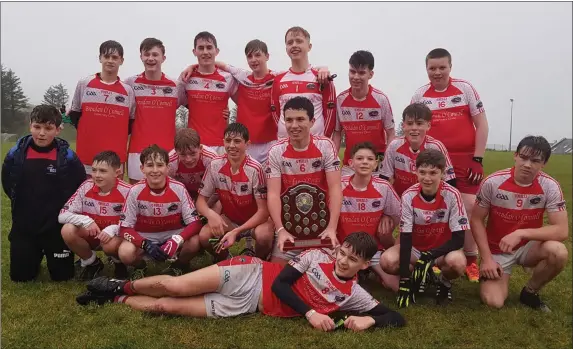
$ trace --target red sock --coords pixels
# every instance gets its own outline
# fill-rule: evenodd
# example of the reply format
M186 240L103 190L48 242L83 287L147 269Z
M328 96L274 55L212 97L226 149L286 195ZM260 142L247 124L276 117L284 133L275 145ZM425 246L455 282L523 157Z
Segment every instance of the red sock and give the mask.
M473 263L476 263L477 261L477 256L466 256L467 262L466 266L467 265L468 266Z
M123 288L123 292L127 295L134 295L135 293L132 286L133 282L131 281L127 281Z
M114 301L112 302L117 303L125 303L126 301L129 297L127 296L121 295L123 296L115 296L114 299Z

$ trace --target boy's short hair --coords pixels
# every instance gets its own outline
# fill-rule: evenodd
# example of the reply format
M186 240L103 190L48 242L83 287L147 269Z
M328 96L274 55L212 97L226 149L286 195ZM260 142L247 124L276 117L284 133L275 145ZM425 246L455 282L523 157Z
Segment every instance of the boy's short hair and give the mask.
M169 156L167 151L156 144L153 144L144 149L143 150L140 155L140 161L143 166L147 161L152 160L150 161L155 161L156 158L163 160L166 165L169 163Z
M189 149L194 148L199 148L200 144L200 137L198 133L194 129L188 128L185 128L177 130L174 141L174 147L176 151L182 152Z
M423 120L431 123L432 117L432 111L425 104L421 103L414 103L407 106L403 111L402 116L402 120L405 121L407 117L412 118L416 121L419 120Z
M248 42L245 48L245 55L248 56L248 55L257 51L261 51L263 54L268 55L268 48L266 43L260 40L256 39L255 39Z
M434 59L446 57L448 58L449 65L452 61L451 55L446 49L441 48L437 48L432 50L427 54L425 61L427 67L428 60L430 59Z
M547 140L547 139L542 136L535 136L529 135L522 139L519 143L516 149L515 154L519 154L520 150L527 147L527 155L532 156L541 156L544 162L547 163L551 155L551 146Z
M118 42L113 40L109 40L102 43L99 48L99 52L100 56L105 55L112 54L113 52L117 52L119 56L123 58L124 52L123 46Z
M30 115L30 123L52 124L59 128L62 122L62 115L60 111L54 106L45 104L41 104L34 107Z
M150 50L155 47L157 47L161 49L163 56L165 53L165 47L162 41L158 39L154 38L146 38L141 42L140 47L140 53L149 51Z
M298 96L293 98L286 102L283 108L283 115L288 109L295 110L306 110L309 120L313 120L314 116L314 106L312 102L307 98L302 96Z
M285 41L286 43L286 39L289 33L299 33L303 34L306 39L310 41L310 35L308 31L303 28L299 26L295 26L288 29L285 34Z
M353 53L350 58L349 61L350 66L357 68L367 67L369 70L373 70L374 66L374 57L371 52L364 50L360 50Z
M368 141L365 142L361 142L354 145L351 150L351 158L353 158L356 153L360 150L363 149L367 149L371 151L376 157L377 153L375 146L370 142Z
M351 249L353 253L367 261L369 260L377 253L378 249L377 243L372 236L365 232L353 232L347 236L344 240L342 244L347 246Z
M421 151L417 157L416 162L416 168L427 166L435 167L444 172L446 164L446 159L443 153L436 149L426 149Z
M194 41L194 48L198 47L197 46L197 41L201 39L203 40L212 42L216 49L218 47L217 45L217 41L214 35L211 33L207 31L202 31L195 36Z
M245 142L249 141L249 133L248 128L244 125L240 123L235 122L228 125L224 132L224 137L231 136L239 136L245 140Z
M93 163L100 162L105 163L114 169L118 169L121 165L121 161L118 155L118 154L113 151L102 151L94 156L93 161Z

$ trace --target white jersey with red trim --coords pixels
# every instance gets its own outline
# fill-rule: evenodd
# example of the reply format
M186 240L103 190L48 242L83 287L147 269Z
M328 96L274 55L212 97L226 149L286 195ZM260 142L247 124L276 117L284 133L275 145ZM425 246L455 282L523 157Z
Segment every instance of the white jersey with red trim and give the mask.
M131 189L128 194L120 222L120 227L132 228L138 233L171 233L171 235L180 234L186 226L198 219L197 213L194 205L184 185L180 182L173 180L168 177L165 189L160 193L154 192L147 184L145 180L136 183Z
M436 91L434 87L430 84L426 84L417 90L412 98L411 103L422 103L429 107L432 112L431 128L428 132L429 135L441 141L446 147L450 154L473 154L475 149L475 142L476 134L473 119L476 115L485 112L482 102L478 93L470 83L464 80L451 78L446 90L441 92Z
M125 201L131 186L118 178L115 185L109 193L102 194L100 188L95 185L93 179L88 179L82 183L75 193L71 196L60 212L58 219L61 224L71 224L86 228L94 221L101 230L109 226L118 224L121 215L123 211Z
M171 148L175 136L176 122L176 112L179 106L187 103L183 93L184 86L176 80L162 74L160 80L150 80L145 77L145 72L125 79L125 83L129 85L133 88L137 105L136 114L137 116L133 124L129 147L129 153L140 153L143 149L152 144L156 144L165 149Z
M250 219L259 210L255 199L266 199L267 188L265 179L261 165L247 154L236 174L232 172L231 165L226 154L215 158L205 172L198 194L208 198L217 193L222 206L222 213L235 223L241 225Z
M540 172L531 185L524 187L516 183L514 179L514 167L495 172L483 180L476 198L476 204L489 210L486 229L488 238L488 244L492 254L502 253L499 243L502 238L518 229L534 229L543 227L543 217L545 212L557 212L566 210L566 203L559 183L544 172ZM526 244L528 240L523 239L514 249L515 250Z
M373 143L377 151L383 153L386 149L386 130L394 129L395 125L391 106L387 96L381 91L369 85L369 89L365 99L361 101L355 100L351 93L351 88L338 95L337 100L337 113L335 131L344 131L346 144L343 162L346 166L350 157L350 153L354 145L361 142L368 141Z
M169 152L169 163L168 167L169 171L169 176L178 181L184 184L192 198L196 197L203 177L206 170L209 166L212 160L218 156L214 151L207 147L202 145L198 161L193 168L189 168L179 161L179 157L174 149Z
M421 185L417 184L411 187L402 194L401 211L400 233L412 233L412 246L422 252L441 246L446 242L451 239L452 231L469 230L469 223L460 192L454 187L444 182L441 182L435 197L431 202L427 202L421 195Z
M430 136L426 136L417 152L413 152L408 142L405 137L399 137L395 139L389 144L383 161L381 175L390 178L394 178L393 186L397 193L401 196L403 192L414 184L418 183L418 179L416 173L416 160L418 155L422 150L429 149L435 149L443 153L446 159L445 176L444 180L448 181L455 178L455 174L453 166L447 150L443 144L439 141Z
M278 138L284 138L288 137L285 125L283 109L284 105L291 99L298 96L306 97L314 104L314 123L310 130L312 135L331 137L335 125L336 101L336 94L335 87L332 81L328 83L324 84L324 88L321 92L320 85L317 81L318 70L310 67L304 72L300 73L295 73L290 70L276 76L272 85L271 100L271 108L273 117L278 126Z
M365 190L358 190L353 186L351 181L354 175L342 177L341 183L342 187L343 200L337 230L337 237L339 241L343 241L347 236L354 232L361 231L365 232L374 237L378 244L380 250L385 248L378 240L377 234L378 226L383 215L400 218L400 199L388 181L373 176Z
M281 193L300 183L306 183L316 185L326 192L328 192L328 185L326 179L326 172L340 171L340 161L336 153L333 142L329 138L311 135L310 143L306 150L298 151L291 145L289 139L284 139L280 140L271 147L265 171L267 178L281 178Z
M318 312L324 314L329 314L336 311L353 312L361 313L369 311L380 303L357 283L357 277L346 281L338 278L334 272L335 260L327 249L312 249L305 251L290 260L289 264L303 274L293 285L292 288L296 295L300 297L303 302ZM301 315L287 305L281 302L271 290L272 283L283 268L278 264L263 262L263 314L278 317L292 317Z

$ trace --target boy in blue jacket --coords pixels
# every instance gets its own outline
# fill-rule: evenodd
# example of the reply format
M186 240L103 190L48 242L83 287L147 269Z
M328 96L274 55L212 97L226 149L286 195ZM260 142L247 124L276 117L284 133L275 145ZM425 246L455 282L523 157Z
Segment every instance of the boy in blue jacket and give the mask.
M46 256L49 273L52 280L57 281L70 280L74 275L74 256L61 237L61 225L58 221L58 213L69 198L86 178L85 170L74 151L70 149L67 141L56 137L59 133L62 120L62 115L56 107L47 105L39 105L34 108L30 116L30 134L19 139L6 155L2 168L2 186L11 203L12 225L9 235L10 247L10 276L13 281L31 281L38 275L42 258Z

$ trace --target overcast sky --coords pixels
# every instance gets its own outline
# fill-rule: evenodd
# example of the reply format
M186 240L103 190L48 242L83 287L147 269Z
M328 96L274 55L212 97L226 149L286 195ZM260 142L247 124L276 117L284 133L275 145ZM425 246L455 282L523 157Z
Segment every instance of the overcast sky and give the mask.
M338 93L348 88L348 59L354 51L362 49L370 50L376 58L375 74L371 84L388 94L393 109L395 121L400 121L402 111L417 88L427 83L424 61L425 56L432 48L445 47L453 56L452 76L470 81L481 95L490 125L489 144L508 144L509 137L510 98L514 98L513 123L513 145L526 134L542 134L551 141L572 135L572 4L566 3L301 3L1 3L1 61L21 78L23 88L32 103L40 103L47 87L63 82L72 97L78 79L99 71L98 48L103 41L114 38L124 46L125 61L119 72L122 78L139 73L143 70L138 51L140 42L146 37L156 37L163 41L167 49L164 71L175 78L185 66L195 61L192 50L194 36L205 29L216 35L221 52L217 59L248 69L244 55L244 46L251 39L257 38L267 42L271 57L269 63L270 69L281 70L288 68L289 61L284 48L284 34L289 27L299 25L310 31L313 48L310 55L311 64L328 66L338 77L335 81Z

